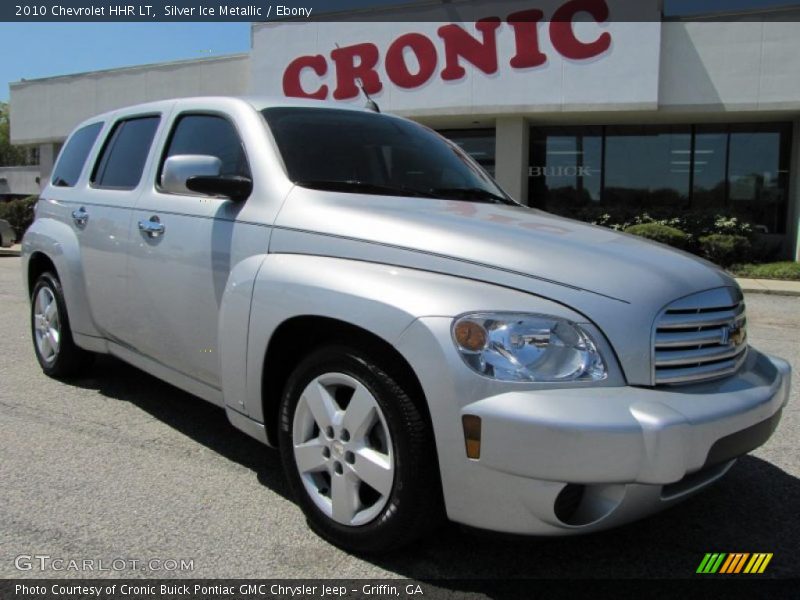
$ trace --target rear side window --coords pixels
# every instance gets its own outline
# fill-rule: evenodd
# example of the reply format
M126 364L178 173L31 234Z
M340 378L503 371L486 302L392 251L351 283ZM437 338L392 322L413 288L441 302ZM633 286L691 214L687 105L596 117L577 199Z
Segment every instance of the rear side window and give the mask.
M159 123L159 117L154 116L126 119L117 123L106 142L92 175L92 182L96 187L120 189L134 189L140 181L146 160Z
M101 122L88 125L76 131L70 138L63 150L55 168L52 178L52 185L62 187L72 187L77 183L89 153L95 142L103 124Z
M231 122L222 117L213 115L190 115L181 116L175 124L163 161L174 155L203 155L217 157L222 161L220 175L229 175L250 176L249 170L243 145L237 131ZM157 180L161 181L161 172Z

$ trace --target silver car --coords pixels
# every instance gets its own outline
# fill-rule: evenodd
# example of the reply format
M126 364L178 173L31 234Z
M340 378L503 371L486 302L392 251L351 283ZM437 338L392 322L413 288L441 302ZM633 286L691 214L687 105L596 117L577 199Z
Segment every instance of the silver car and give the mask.
M445 518L482 529L537 535L565 535L592 532L625 523L677 503L722 477L739 457L767 441L789 397L790 365L748 346L743 297L733 278L709 263L658 244L519 206L460 148L413 121L333 104L195 97L141 105L88 119L69 138L22 243L22 270L31 301L32 346L45 374L63 379L86 369L94 353L108 353L224 409L233 426L280 451L288 480L312 528L333 543L357 552L387 551L425 535Z
M0 219L0 247L9 247L13 246L16 241L16 234L9 222L3 219Z

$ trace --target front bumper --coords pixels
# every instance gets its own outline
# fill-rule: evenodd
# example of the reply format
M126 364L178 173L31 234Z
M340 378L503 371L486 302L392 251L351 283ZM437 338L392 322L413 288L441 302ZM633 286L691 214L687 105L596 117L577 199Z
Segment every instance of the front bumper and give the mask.
M751 351L748 361L738 375L721 381L692 386L657 388L590 388L506 393L466 405L461 413L479 416L482 422L481 464L485 467L528 478L579 483L620 483L671 484L694 472L740 456L762 444L774 429L781 409L788 400L790 367L786 362Z
M478 528L525 534L562 535L609 528L657 511L691 495L724 475L738 457L761 445L771 435L789 398L790 366L781 359L768 357L751 348L745 363L736 375L717 381L672 387L642 388L632 386L526 390L504 385L498 394L486 393L492 388L462 369L445 344L432 344L443 324L430 319L423 328L409 330L405 340L418 354L416 369L428 398L436 439L446 507L450 519ZM461 417L472 414L481 418L480 459L467 459Z

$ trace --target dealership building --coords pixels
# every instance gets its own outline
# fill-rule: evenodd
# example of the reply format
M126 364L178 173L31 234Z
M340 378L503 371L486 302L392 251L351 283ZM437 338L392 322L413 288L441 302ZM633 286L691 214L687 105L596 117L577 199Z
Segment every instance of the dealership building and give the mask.
M10 88L12 142L39 146L39 182L46 181L59 150L73 126L90 116L130 104L171 97L205 95L254 95L311 97L336 102L365 104L362 86L384 111L406 116L434 128L467 149L518 201L556 213L590 219L604 213L637 212L683 215L705 210L739 215L751 222L782 258L800 260L800 11L778 10L672 19L663 18L660 1L648 0L638 3L646 17L631 22L615 18L614 0L532 0L528 2L484 2L485 14L478 21L462 19L454 7L449 21L426 21L423 7L385 11L386 20L368 23L312 20L252 23L250 51L245 54L149 65L16 82Z

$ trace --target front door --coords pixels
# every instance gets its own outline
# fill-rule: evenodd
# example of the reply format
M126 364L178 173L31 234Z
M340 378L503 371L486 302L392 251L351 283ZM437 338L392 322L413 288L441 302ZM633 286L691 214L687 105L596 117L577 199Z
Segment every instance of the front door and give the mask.
M269 233L263 228L239 221L238 216L246 202L193 194L170 194L160 188L161 170L166 159L176 155L201 155L218 157L222 163L221 174L251 176L241 139L233 122L225 116L190 112L176 116L155 174L155 183L143 192L134 211L131 226L131 249L128 268L130 299L138 317L133 345L137 351L189 377L219 389L218 320L222 298L232 266L242 258L255 239L263 238L264 250Z

